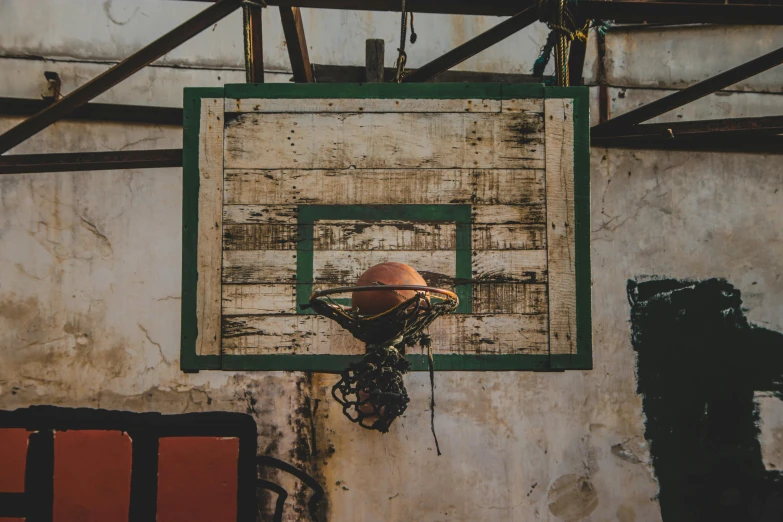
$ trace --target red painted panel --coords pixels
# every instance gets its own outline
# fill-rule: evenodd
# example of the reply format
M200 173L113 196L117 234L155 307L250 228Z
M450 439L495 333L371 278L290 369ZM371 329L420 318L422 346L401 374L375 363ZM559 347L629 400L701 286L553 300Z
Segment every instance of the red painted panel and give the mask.
M0 429L0 492L5 493L19 493L24 492L24 486L27 450L29 433L26 429L20 428L8 428L6 429Z
M25 519L23 518L14 518L0 517L0 522L25 522Z
M235 438L197 437L172 437L159 439L157 522L237 522L237 489L239 440Z
M75 430L54 433L54 475L53 522L122 522L128 520L132 461L132 442L128 435L119 431Z

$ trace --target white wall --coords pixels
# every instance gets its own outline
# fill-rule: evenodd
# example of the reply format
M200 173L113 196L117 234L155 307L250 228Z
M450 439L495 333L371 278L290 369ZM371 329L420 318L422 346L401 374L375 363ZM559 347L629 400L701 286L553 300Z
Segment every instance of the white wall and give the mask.
M656 482L645 440L641 398L636 392L635 355L631 346L625 281L644 275L681 278L725 277L741 290L750 321L783 332L783 279L779 267L783 249L783 174L779 156L594 149L592 157L594 371L558 373L437 373L436 427L444 456L436 457L429 428L429 384L427 374L411 374L405 379L412 398L408 411L387 436L363 431L347 423L327 393L335 377L297 373L217 372L186 374L179 371L181 226L181 173L179 169L16 175L0 176L0 409L46 404L171 413L216 410L248 412L258 420L259 452L279 457L306 470L327 489L329 520L516 521L541 520L660 521ZM201 2L89 0L46 1L1 0L0 17L0 95L35 98L44 91L43 70L59 71L66 93L204 7ZM607 43L614 115L781 45L781 32L765 28L689 28L610 33ZM241 24L236 13L99 98L103 102L180 106L182 87L242 82ZM393 63L398 17L394 14L305 11L303 15L313 63L362 65L365 38L386 38L388 67ZM181 146L181 130L174 127L62 122L16 148L16 153L165 148ZM679 120L783 113L780 68L664 117ZM409 50L410 66L419 65L494 24L497 19L420 15L415 18L420 40ZM547 31L540 23L463 64L466 70L529 72ZM265 11L265 65L271 81L288 81L288 63L275 8ZM774 429L783 428L782 412L765 398L763 412L765 461L775 462L781 451ZM300 411L307 399L320 399L314 423L319 456L303 457L297 449L311 441L310 423ZM286 520L299 520L302 507L292 494ZM285 476L279 478L290 491L298 486ZM2 118L0 131L18 120Z

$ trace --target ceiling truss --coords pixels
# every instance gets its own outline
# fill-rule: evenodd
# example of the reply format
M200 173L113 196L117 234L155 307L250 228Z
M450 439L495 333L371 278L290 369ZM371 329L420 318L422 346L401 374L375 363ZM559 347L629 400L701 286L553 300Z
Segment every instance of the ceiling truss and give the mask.
M311 64L299 7L385 11L399 11L400 0L201 0L211 4L197 15L67 95L49 100L22 100L0 97L0 114L32 115L0 136L0 174L168 167L181 166L181 149L168 150L16 155L4 153L61 119L101 120L182 124L182 109L87 103L131 75L238 9L243 9L246 74L247 82L263 83L262 10L266 5L279 8L294 79L298 83L321 81L363 81L364 71L361 67L320 66ZM608 95L603 64L605 42L602 35L598 35L599 124L591 130L591 139L593 146L648 149L728 151L783 153L783 116L650 124L644 122L783 63L783 48L777 50L615 118L609 119ZM404 82L443 81L530 81L529 76L449 71L453 67L538 20L537 4L506 0L407 0L410 11L416 12L511 17L420 68L407 71ZM611 20L617 23L666 24L714 23L719 24L762 24L783 25L783 5L621 0L579 0L580 15L587 19ZM574 42L568 67L575 86L581 84L586 43ZM382 73L387 81L395 75L391 68Z

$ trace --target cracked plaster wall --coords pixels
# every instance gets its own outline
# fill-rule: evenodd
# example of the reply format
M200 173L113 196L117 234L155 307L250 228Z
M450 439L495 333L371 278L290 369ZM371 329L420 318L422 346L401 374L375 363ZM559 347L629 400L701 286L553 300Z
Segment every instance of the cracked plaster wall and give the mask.
M531 520L660 521L656 485L645 440L641 399L637 394L625 287L627 279L647 275L681 278L724 277L741 290L750 321L783 332L782 215L783 173L777 156L644 152L594 149L592 156L594 371L558 373L437 373L436 426L444 456L436 457L429 429L429 381L424 373L406 377L413 403L388 435L367 433L346 422L328 395L333 376L275 372L206 372L186 375L179 370L181 173L176 169L0 176L0 409L42 404L170 413L213 410L247 412L258 421L259 452L286 460L307 471L326 488L329 520L516 521ZM180 19L171 12L184 2L159 2L164 12L134 21L152 8L148 1L136 8L116 2L69 2L68 11L81 18L79 35L57 20L65 8L57 2L49 6L46 32L23 22L29 2L9 1L0 5L0 50L6 53L63 55L82 61L115 59ZM219 71L162 69L143 72L106 95L113 102L178 105L182 86L216 84L236 80L236 35L221 25L211 34L167 58L173 63L196 63ZM181 147L181 129L171 127L63 122L15 149L20 153ZM0 78L0 96L37 96L42 62L14 59L14 74ZM765 462L779 462L783 411L764 397L762 415ZM685 118L739 116L759 92L727 96L728 106L703 105L681 110ZM385 15L362 13L362 26L351 15L330 13L328 17L354 26L351 43L379 34L355 29L384 21L383 31L393 34L396 22ZM325 63L359 63L357 45L324 44ZM465 68L503 70L505 57L489 53ZM76 63L62 67L73 72L73 86L104 65ZM301 520L302 502L294 494L288 499L287 520ZM452 27L440 47L432 47L433 56L466 36ZM625 60L617 81L650 86L627 71L634 60ZM284 52L271 45L269 63L284 69ZM783 107L778 97L764 98L762 115ZM289 492L303 489L292 478L276 478ZM416 21L423 38L432 33L423 16ZM327 37L313 29L311 43ZM17 120L1 119L0 131ZM666 86L665 67L656 86ZM541 30L530 40L540 44Z

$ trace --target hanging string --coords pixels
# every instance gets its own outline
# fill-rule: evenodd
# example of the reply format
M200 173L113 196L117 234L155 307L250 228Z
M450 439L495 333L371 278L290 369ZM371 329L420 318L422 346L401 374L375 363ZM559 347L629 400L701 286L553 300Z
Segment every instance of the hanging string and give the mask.
M559 86L566 86L570 85L568 65L571 43L576 40L585 41L591 24L589 20L581 25L577 12L577 0L539 0L538 4L539 12L539 20L547 24L550 29L549 35L545 44L541 49L541 53L533 66L533 74L543 79L544 71L554 53L555 59L555 84ZM599 28L603 28L606 24L601 22Z
M405 51L407 24L407 19L406 0L401 0L402 4L401 9L401 16L400 45L397 50L399 54L396 65L395 83L401 83L404 75L407 58Z
M437 455L441 456L442 454L439 447L439 444L435 430L434 421L435 400L434 397L434 364L432 346L432 339L427 335L422 341L422 346L426 347L428 356L428 365L431 388L431 399L430 403L431 415L431 432L432 432L436 447Z

